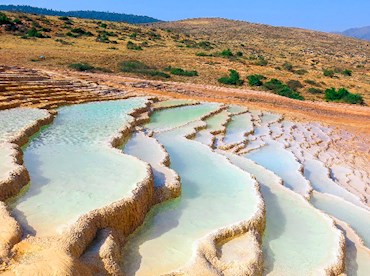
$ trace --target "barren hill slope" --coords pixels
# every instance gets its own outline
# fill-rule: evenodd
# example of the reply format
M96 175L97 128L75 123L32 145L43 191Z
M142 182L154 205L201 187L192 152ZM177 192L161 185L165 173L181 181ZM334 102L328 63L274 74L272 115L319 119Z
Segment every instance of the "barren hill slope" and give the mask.
M82 63L89 66L76 68L82 70L134 77L200 84L226 86L218 82L220 78L228 75L231 68L237 70L243 83L237 88L251 89L247 77L255 74L262 75L265 83L275 78L288 85L307 100L321 101L325 99L325 90L332 87L337 89L344 88L351 92L362 95L366 104L370 104L370 47L367 42L338 35L291 28L282 28L244 22L220 19L196 19L174 22L158 23L141 26L123 23L81 19L69 17L41 16L19 13L7 13L0 29L0 65L14 65L31 68L73 70L69 65ZM253 86L252 89L270 91L264 86Z

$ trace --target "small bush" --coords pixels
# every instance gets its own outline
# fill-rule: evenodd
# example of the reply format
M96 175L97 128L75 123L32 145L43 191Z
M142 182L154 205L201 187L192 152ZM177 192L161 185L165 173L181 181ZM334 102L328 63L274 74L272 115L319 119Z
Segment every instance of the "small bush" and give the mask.
M169 75L165 73L154 69L139 61L125 61L120 64L120 69L122 72L126 72L140 74L156 77L170 78L170 75Z
M262 56L258 56L258 62L257 60L256 65L262 66L266 66L268 63L268 61Z
M271 79L271 80L265 83L264 86L266 88L270 90L272 90L276 91L282 88L284 85L280 80L276 79Z
M31 29L27 31L27 37L43 38L47 38L47 36L46 36L41 33L34 27L31 28Z
M6 14L0 12L0 25L7 24L12 24L11 20L6 16Z
M132 39L135 39L137 37L137 33L136 32L131 34L128 36Z
M346 76L352 76L352 71L348 69L346 69L341 72L341 73Z
M105 29L106 27L107 29L107 24L106 23L102 23L98 26Z
M338 91L334 88L330 88L332 89L327 89L325 92L325 99L328 101L343 102L353 104L364 104L364 101L362 96L358 94L350 93L347 89L343 88L338 89Z
M315 82L317 81L307 79L305 80L304 81L304 82L310 85L316 86L320 87L321 85L322 84Z
M304 69L297 69L299 70L294 70L294 73L298 75L304 75L308 73L308 71Z
M234 55L230 49L225 49L227 50L223 50L220 54L220 56L230 58L228 57L233 57Z
M198 72L194 70L188 71L181 68L175 68L169 67L164 70L170 71L169 72L174 75L175 75L191 77L198 76Z
M309 93L314 94L322 94L324 91L322 89L314 88L309 88L308 91Z
M208 54L203 52L198 52L200 53L196 53L196 56L205 57L212 57L213 55L212 54Z
M266 79L267 78L262 75L256 74L257 75L253 75L247 76L248 82L250 86L262 86L263 84L262 80Z
M70 21L69 17L65 16L62 16L58 18L59 20L66 21Z
M70 68L75 70L78 71L91 71L95 69L96 68L91 65L87 63L74 63L69 65Z
M127 49L132 50L134 50L139 51L144 49L139 45L136 44L131 41L128 41L127 44Z
M335 74L334 70L329 69L325 69L324 68L323 73L324 76L333 78L335 75Z
M287 86L293 90L296 91L301 88L303 88L303 87L302 83L296 80L290 80L287 82Z
M304 100L304 97L298 93L299 92L294 91L287 86L284 85L284 86L276 91L274 92L277 94L281 96L282 96L294 99L300 100Z
M219 81L219 82L224 84L240 86L243 85L244 81L240 79L240 77L239 73L235 70L229 70L230 74L229 73L229 77L223 77L217 80Z
M283 64L283 68L288 71L292 72L293 70L293 65L290 63L289 62L286 62Z

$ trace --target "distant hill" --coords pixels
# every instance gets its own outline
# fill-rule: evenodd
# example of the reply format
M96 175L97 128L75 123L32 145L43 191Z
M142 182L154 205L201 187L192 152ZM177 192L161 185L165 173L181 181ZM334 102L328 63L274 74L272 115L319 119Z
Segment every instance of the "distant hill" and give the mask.
M142 16L127 14L114 13L110 12L86 11L69 11L65 12L42 8L33 7L24 5L0 5L0 10L4 11L21 12L41 15L58 16L66 16L82 18L87 19L92 19L108 21L120 22L124 22L134 24L151 23L160 22L160 20L150 17L146 16Z
M338 33L347 36L356 38L370 41L370 26L365 26L367 27L353 28L349 29L343 32Z

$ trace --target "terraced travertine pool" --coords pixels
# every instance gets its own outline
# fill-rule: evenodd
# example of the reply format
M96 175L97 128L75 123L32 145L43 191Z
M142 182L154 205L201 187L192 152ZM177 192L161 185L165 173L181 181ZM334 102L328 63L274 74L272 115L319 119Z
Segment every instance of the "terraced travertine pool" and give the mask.
M213 103L202 103L186 100L169 100L152 104L147 98L133 98L124 100L77 105L60 108L53 123L38 133L24 149L24 164L30 174L31 182L18 196L7 202L16 220L20 223L25 239L27 234L36 235L39 239L65 236L65 230L74 225L78 218L98 208L110 205L130 195L140 182L147 177L151 167L154 178L155 198L160 192L156 189L181 180L181 195L171 200L147 199L162 203L153 207L140 227L129 236L121 237L116 245L122 248L122 258L113 266L126 275L162 275L167 273L197 275L256 275L260 272L264 275L338 275L343 272L349 275L367 275L370 257L370 218L369 205L356 187L368 187L369 181L365 166L355 170L355 165L367 162L348 163L351 159L341 159L343 155L335 145L337 137L331 128L315 123L300 123L283 119L280 115L235 105L229 106ZM19 150L11 143L28 126L48 115L46 111L34 109L16 109L0 112L0 176L12 174L14 151ZM134 128L122 150L113 148L111 142L124 128L133 124L132 111L148 107L149 102L153 111L148 124ZM264 205L266 209L264 234L254 228L240 227L253 221ZM105 244L102 239L91 252L98 252L98 258L104 257L99 248ZM118 256L114 253L101 261L106 264ZM227 237L217 235L234 225L233 231L226 231ZM87 239L83 233L75 239ZM333 164L335 174L329 174ZM216 235L220 240L210 242Z
M124 155L110 147L110 141L122 128L133 120L129 113L140 107L144 107L147 102L147 98L135 98L126 100L102 103L84 104L60 108L53 124L42 132L29 145L24 153L24 160L31 178L31 183L16 200L12 203L13 213L24 229L25 233L40 236L54 235L61 232L78 219L82 215L92 210L109 204L129 194L136 184L146 177L147 171L145 163L128 155Z
M180 198L171 202L158 206L150 213L149 217L142 227L136 232L126 244L123 255L123 267L126 275L160 275L181 268L189 262L196 247L196 242L209 233L219 228L251 218L258 208L258 197L254 185L254 180L246 173L232 165L222 156L214 153L207 147L187 139L183 136L193 131L194 125L190 124L173 130L160 133L155 137L165 146L171 157L171 167L180 175L182 182L182 194ZM187 117L189 122L196 119L200 119L201 115L197 113L198 117ZM157 119L156 128L165 128L166 125L161 126L161 121ZM179 122L173 125L178 125L185 122L183 118L178 118ZM153 127L149 122L147 128ZM174 117L167 111L168 116ZM156 118L162 117L158 114Z

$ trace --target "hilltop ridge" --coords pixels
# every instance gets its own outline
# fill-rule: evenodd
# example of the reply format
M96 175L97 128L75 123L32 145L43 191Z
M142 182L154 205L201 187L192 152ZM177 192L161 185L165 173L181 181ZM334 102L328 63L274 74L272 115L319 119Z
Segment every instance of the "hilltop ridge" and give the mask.
M159 22L160 20L147 16L136 15L120 13L111 12L91 11L90 10L86 11L81 10L79 11L60 11L49 9L35 7L24 5L0 5L0 10L5 11L17 12L21 12L41 15L58 16L69 16L79 18L101 20L117 22L124 22L134 24L151 23L155 22Z

